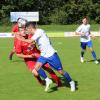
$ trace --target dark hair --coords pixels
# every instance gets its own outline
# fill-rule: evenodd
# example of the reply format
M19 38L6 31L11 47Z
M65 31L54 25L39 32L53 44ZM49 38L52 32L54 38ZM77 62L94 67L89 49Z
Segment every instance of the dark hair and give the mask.
M34 28L36 28L36 24L33 22L27 22L25 26L26 29L28 27L31 26Z
M88 21L88 16L85 16L81 19L84 20L82 19L87 19Z
M18 17L20 18L17 19L17 23L20 19L26 21L27 23L27 20L23 18Z

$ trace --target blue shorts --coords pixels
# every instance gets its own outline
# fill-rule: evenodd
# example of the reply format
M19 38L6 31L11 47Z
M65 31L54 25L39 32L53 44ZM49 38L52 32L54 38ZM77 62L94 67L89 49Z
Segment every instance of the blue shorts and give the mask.
M43 65L47 63L54 69L57 70L62 70L62 65L58 55L56 54L58 53L54 53L51 57L45 58L47 57L40 56L37 61L38 62L42 63Z
M89 46L87 47L92 48L93 44L92 46L92 41L87 41L89 42L81 42L81 45L80 45L82 49L86 49L86 46Z

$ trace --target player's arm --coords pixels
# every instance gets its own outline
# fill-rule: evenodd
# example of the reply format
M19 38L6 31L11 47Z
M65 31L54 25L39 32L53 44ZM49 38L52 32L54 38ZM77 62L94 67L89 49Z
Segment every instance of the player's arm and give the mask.
M33 56L31 55L26 55L22 54L21 41L20 40L16 40L16 43L14 43L15 49L15 50L17 57L22 58L33 58Z
M82 36L83 35L84 37L85 33L80 31L82 30L82 26L80 26L76 29L75 34L77 35L81 35Z
M30 55L25 55L21 53L17 54L19 53L15 54L18 56L16 57L23 58L39 58L40 56L40 54L38 53L34 53Z
M96 39L96 36L94 34L90 33L90 37L93 39Z
M89 30L89 34L92 39L95 39L97 37L92 33L90 31L90 29ZM90 25L88 26L90 27Z
M85 35L85 33L84 32L76 31L75 34L78 35Z
M84 33L82 32L75 32L76 35L84 35Z
M23 39L21 40L28 43L32 43L35 44L35 41L32 39Z
M32 55L25 55L21 53L22 54L17 54L16 53L17 57L22 58L34 58L34 56Z
M32 39L26 39L20 35L17 35L17 39L18 39L24 42L31 43L35 44L35 41Z

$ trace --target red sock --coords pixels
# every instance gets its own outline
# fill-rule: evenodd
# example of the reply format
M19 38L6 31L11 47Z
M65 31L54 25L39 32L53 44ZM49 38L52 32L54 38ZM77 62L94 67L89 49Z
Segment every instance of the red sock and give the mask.
M61 86L62 84L60 80L57 76L53 70L50 72L49 73L50 75L53 80L57 85L57 86Z
M45 80L42 80L40 76L35 76L35 77L37 80L41 85L45 85Z

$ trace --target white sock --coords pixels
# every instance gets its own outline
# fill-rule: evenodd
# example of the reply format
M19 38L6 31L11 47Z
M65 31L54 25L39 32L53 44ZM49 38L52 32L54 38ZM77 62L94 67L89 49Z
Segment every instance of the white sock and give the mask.
M45 80L46 81L50 80L49 79L48 76Z

